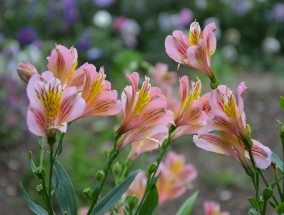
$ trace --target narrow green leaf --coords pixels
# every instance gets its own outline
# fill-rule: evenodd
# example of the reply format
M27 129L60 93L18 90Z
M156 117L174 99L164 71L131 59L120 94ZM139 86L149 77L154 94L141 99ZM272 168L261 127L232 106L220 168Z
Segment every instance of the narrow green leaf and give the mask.
M176 215L190 215L191 212L195 203L196 199L198 195L198 191L197 191L191 195L182 205L178 211Z
M282 96L280 96L280 106L284 111L284 97Z
M55 160L54 166L55 168L54 175L52 182L53 182L53 186L55 189L55 195L59 206L61 211L63 214L67 212L68 215L76 215L77 213L77 203L76 194L70 179L66 172L58 160Z
M36 204L31 200L22 183L20 181L19 187L25 201L28 205L32 212L38 215L48 215L47 211L43 209L43 208Z
M109 209L113 207L114 204L118 201L128 188L131 184L135 178L139 171L140 170L135 170L137 171L132 172L125 180L111 191L103 197L103 198L94 208L91 212L91 215L104 215Z
M278 214L283 213L284 211L284 202L281 202L275 209Z
M276 164L279 169L279 171L280 169L283 174L284 172L283 160L282 162L281 160L273 151L272 153L271 160L276 163Z
M30 167L33 173L37 172L36 171L36 167L33 161L32 151L29 151L29 161Z
M143 203L139 212L139 215L143 215L147 214L152 215L154 211L158 204L158 192L156 184L155 186L154 184L151 188L147 197Z

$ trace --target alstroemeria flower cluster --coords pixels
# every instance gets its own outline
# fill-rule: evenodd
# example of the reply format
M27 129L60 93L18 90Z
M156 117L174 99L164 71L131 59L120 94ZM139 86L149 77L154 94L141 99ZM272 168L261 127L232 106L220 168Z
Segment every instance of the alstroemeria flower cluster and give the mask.
M198 22L195 21L191 24L188 38L182 31L174 31L172 35L167 35L165 42L165 46L168 56L177 62L194 68L201 71L208 76L211 80L214 79L214 75L211 69L211 57L216 49L216 38L214 34L216 27L214 23L211 23L206 26L202 33L200 26Z
M240 161L243 166L245 167L249 165L247 159L249 155L248 141L250 141L250 131L246 123L246 118L244 110L244 104L242 96L246 88L245 84L242 82L238 88L238 102L229 87L221 84L217 89L212 91L209 97L209 102L211 109L211 113L207 120L207 125L198 132L198 135L194 135L194 141L197 146L203 149L232 157ZM271 150L256 140L251 139L252 143L251 150L257 167L264 169L268 167L271 163Z
M117 92L111 89L111 84L105 78L104 70L102 67L98 73L95 66L87 63L76 69L77 65L77 50L73 47L69 49L61 45L56 45L48 58L48 71L38 74L34 66L28 63L20 63L18 71L19 75L26 81L28 81L27 92L30 103L27 116L27 123L30 131L38 136L54 136L57 129L64 133L67 131L67 123L71 122L79 118L92 115L97 116L105 116L117 114L121 108L121 103L117 98Z
M167 201L175 199L183 195L190 186L192 182L197 176L197 171L193 165L186 163L184 156L176 153L172 151L167 153L164 163L162 162L157 173L161 175L157 182L157 187L159 195L159 205ZM136 195L140 201L142 199L146 185L147 179L145 172L140 172L136 177L134 181L128 189L126 193L128 195Z

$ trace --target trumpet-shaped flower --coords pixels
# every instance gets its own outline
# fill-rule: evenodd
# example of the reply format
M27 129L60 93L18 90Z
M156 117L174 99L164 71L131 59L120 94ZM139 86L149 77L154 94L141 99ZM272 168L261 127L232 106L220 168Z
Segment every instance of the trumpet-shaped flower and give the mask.
M174 72L169 72L168 69L168 65L163 63L157 63L155 67L153 69L153 78L156 84L162 88L169 85L173 85L176 84L177 80L177 74Z
M217 89L212 91L209 100L210 105L212 110L212 114L208 120L208 124L205 129L210 131L211 130L219 130L227 132L231 132L236 135L244 141L247 139L246 118L244 110L244 104L242 96L246 89L247 89L243 81L238 87L238 100L237 102L233 93L230 88L224 85L220 85Z
M202 127L206 125L207 116L203 109L203 103L199 100L200 96L201 88L201 83L199 79L197 82L191 82L191 89L189 92L189 81L187 76L183 76L180 80L180 105L176 108L174 121L176 126L176 128L172 137L174 139L178 137L183 135L194 134L198 132Z
M123 120L122 124L118 129L119 140L118 144L121 149L129 143L144 139L148 137L152 137L157 134L160 133L164 126L167 126L171 123L173 123L173 113L167 109L167 102L165 96L161 94L160 89L155 87L151 87L149 78L145 76L145 81L143 82L140 90L138 90L139 74L135 72L128 76L128 78L131 83L131 86L127 86L122 94Z
M47 56L48 64L48 68L54 75L54 76L60 80L63 86L65 85L74 72L76 68L77 64L77 60L78 56L77 51L73 46L69 49L68 49L64 46L60 45L56 45L56 47L52 50L51 54L48 58Z
M223 212L221 212L220 206L217 202L213 201L205 201L203 205L204 207L204 209L205 215L230 215L230 213L225 211Z
M83 98L77 94L77 89L73 87L63 89L63 88L59 79L55 78L51 72L48 71L41 74L42 75L37 74L33 75L29 81L27 88L27 94L30 102L28 111L27 116L27 123L30 131L36 135L40 136L51 135L55 135L54 131L57 129L64 133L66 132L67 128L67 123L72 121L80 117L84 110L85 106L85 102Z
M198 22L194 21L190 27L189 37L186 37L183 32L179 31L174 31L173 35L169 35L166 37L165 44L166 52L168 56L177 62L194 68L199 70L207 75L210 79L214 79L214 75L211 69L210 60L211 62L211 57L215 51L216 47L216 38L213 31L216 31L216 27L214 23L208 24L204 29L202 33L200 26Z
M118 95L116 90L111 90L111 84L109 81L105 80L106 76L104 72L104 68L102 66L98 72L96 71L96 67L91 64L86 63L76 70L73 75L68 82L67 86L74 86L82 92L82 97L86 102L86 107L82 117L87 116L104 116L115 115L120 111L121 107L121 102L117 99Z
M190 184L197 176L197 172L195 168L190 164L185 164L185 156L177 154L173 152L169 152L165 158L165 162L160 164L159 171L161 173L160 177L157 182L157 187L159 195L159 205L166 201L175 199L184 194L188 188Z
M201 133L193 137L195 144L199 147L205 150L229 156L239 161L240 161L241 165L246 168L249 164L247 159L249 158L249 154L247 150L243 141L235 135L231 133L227 133L223 131L220 131L219 134L213 133ZM270 158L272 153L270 149L262 144L256 140L252 140L253 143L252 148L252 153L257 167L264 169L268 167L272 163Z

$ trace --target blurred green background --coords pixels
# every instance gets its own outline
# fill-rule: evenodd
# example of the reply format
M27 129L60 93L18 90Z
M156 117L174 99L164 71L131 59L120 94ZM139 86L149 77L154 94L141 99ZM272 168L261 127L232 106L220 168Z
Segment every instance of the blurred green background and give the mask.
M284 43L284 2L273 0L192 0L188 1L168 0L149 1L145 0L91 0L0 0L0 140L0 215L30 214L18 193L17 184L21 179L31 191L37 185L27 167L27 158L28 150L32 150L36 157L38 150L36 139L28 132L25 122L25 117L28 103L25 93L25 85L18 79L16 71L19 61L27 61L34 64L39 71L46 71L47 58L55 44L61 44L68 47L73 46L79 51L79 65L86 61L94 64L97 68L104 66L108 78L112 83L113 88L121 92L126 83L124 72L137 71L144 75L149 73L149 66L161 62L169 64L171 70L177 70L177 64L166 55L164 47L165 37L178 29L188 33L190 23L196 19L202 27L213 21L217 26L216 36L218 40L217 50L212 59L213 68L223 83L236 86L240 80L247 81L250 91L246 97L248 118L255 132L255 138L277 150L278 146L276 118L284 118L278 107L279 96L283 95ZM192 145L191 136L178 141L174 147L178 151L185 153L188 161L193 163L199 171L199 180L193 185L193 190L201 190L198 206L194 214L202 214L202 201L209 198L220 202L225 209L232 211L233 206L238 208L233 214L245 214L248 207L246 195L253 195L249 188L248 180L245 175L235 173L242 169L233 160L198 150ZM115 118L90 118L72 125L65 140L63 153L61 158L75 185L81 205L85 204L82 193L83 188L92 185L96 171L104 166L104 151L112 147L112 127L119 121ZM181 66L179 74L187 74L194 79L198 75L202 80L207 78L195 71ZM148 162L154 159L155 153L150 156L142 156L137 163L146 168ZM174 214L177 206L170 205L160 207L164 214ZM38 198L35 192L33 198Z

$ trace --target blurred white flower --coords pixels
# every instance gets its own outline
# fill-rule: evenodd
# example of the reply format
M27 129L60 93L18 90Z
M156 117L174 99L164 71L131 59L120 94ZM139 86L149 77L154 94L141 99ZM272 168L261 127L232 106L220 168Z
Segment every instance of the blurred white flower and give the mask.
M195 4L198 9L203 10L207 8L207 4L208 6L207 0L195 0Z
M236 45L239 43L241 36L241 35L238 29L232 28L230 28L226 30L224 34L224 37L226 41L227 42L231 44Z
M267 37L263 40L262 44L262 48L264 52L268 54L272 54L276 53L280 51L281 45L280 43L276 38L272 37Z
M232 63L237 60L238 54L236 48L232 45L227 45L223 47L221 51L221 54L224 60L230 63Z
M109 12L108 12L104 10L100 10L102 11L98 11L94 16L93 19L93 23L97 26L102 28L110 26L112 21L112 17Z

